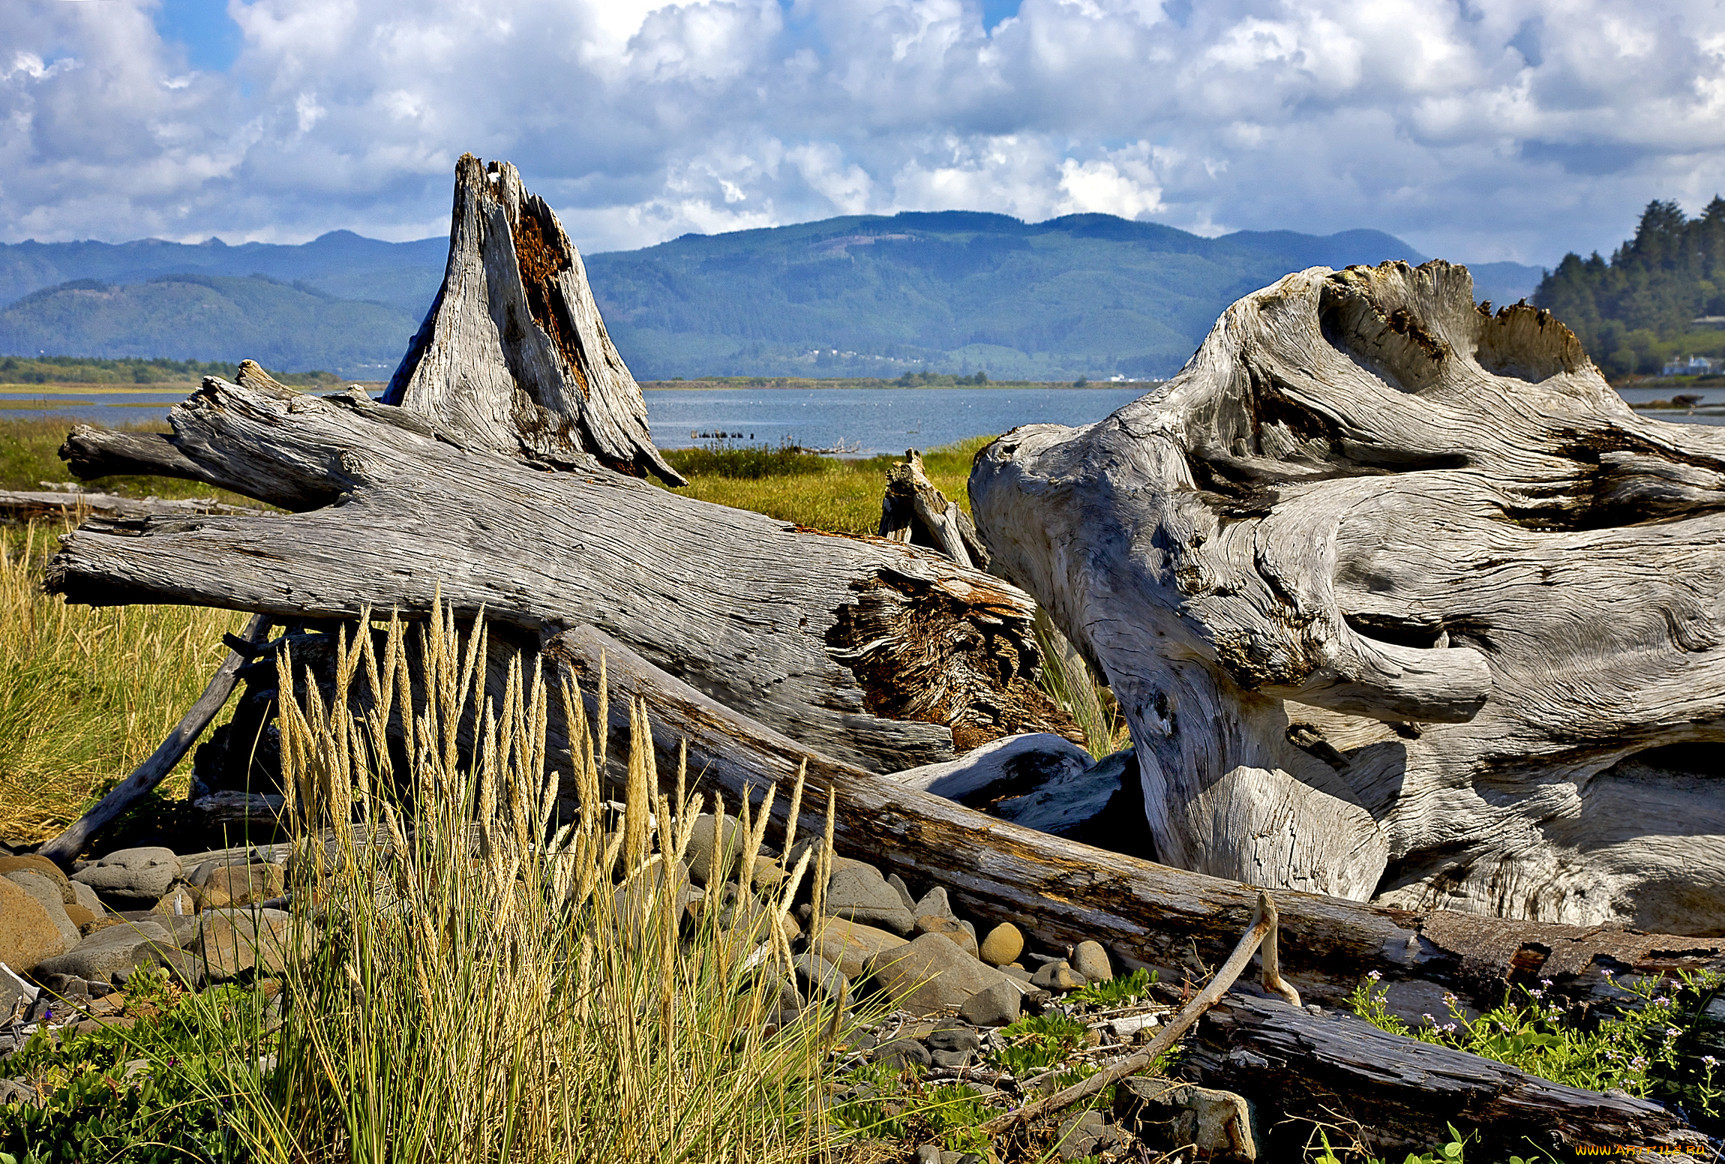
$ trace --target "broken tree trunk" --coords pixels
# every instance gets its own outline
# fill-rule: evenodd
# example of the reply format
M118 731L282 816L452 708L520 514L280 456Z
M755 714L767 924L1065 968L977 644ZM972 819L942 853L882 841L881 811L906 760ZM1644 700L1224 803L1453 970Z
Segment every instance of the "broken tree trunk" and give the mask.
M312 398L259 380L235 385L213 378L169 414L172 436L124 445L125 463L222 485L297 513L89 523L67 538L48 568L49 589L90 604L174 602L250 610L280 619L354 619L365 609L424 613L438 590L463 620L479 614L529 636L582 622L600 627L714 697L861 767L891 771L942 760L1001 735L1028 730L1075 730L1039 688L1032 600L996 579L892 542L815 534L763 516L685 498L609 470L546 472L493 452L453 446L423 417L351 394ZM68 456L81 473L101 472L110 436L80 428L68 439Z
M888 539L938 550L963 567L988 568L988 553L969 518L956 503L948 499L929 479L917 450L909 449L905 461L896 463L887 471L879 535Z
M432 420L444 434L470 445L572 468L597 463L638 477L650 472L675 485L684 482L652 445L643 396L604 327L579 254L546 202L525 190L515 166L465 155L457 162L449 255L443 285L381 400Z
M1725 749L1725 432L1638 418L1613 392L1563 325L1532 307L1476 308L1465 268L1438 263L1298 272L1230 307L1186 369L1160 389L1090 427L1024 426L987 447L973 468L969 495L996 571L1031 591L1115 690L1137 747L1149 826L1163 860L1220 876L1426 909L1436 906L1576 924L1618 922L1691 934L1725 933L1725 800L1715 787Z

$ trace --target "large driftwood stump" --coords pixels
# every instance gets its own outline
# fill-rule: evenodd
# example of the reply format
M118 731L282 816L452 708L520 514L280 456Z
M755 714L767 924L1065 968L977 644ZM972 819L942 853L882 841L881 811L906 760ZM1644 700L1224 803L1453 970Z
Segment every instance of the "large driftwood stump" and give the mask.
M995 570L1031 591L1114 687L1136 742L1149 826L1163 860L1220 876L1423 909L1442 907L1577 924L1618 922L1688 934L1725 933L1725 798L1716 786L1725 756L1725 432L1634 416L1559 322L1532 307L1476 308L1465 268L1436 263L1297 272L1231 306L1185 370L1160 389L1090 427L1025 426L983 450L969 492Z

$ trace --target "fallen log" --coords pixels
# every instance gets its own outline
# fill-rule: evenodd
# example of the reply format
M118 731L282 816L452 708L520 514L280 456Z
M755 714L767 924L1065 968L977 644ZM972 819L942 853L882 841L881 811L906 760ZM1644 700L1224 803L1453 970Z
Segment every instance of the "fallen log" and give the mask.
M605 469L549 473L502 454L452 445L422 417L351 394L312 398L249 376L241 385L212 378L168 416L173 433L158 445L125 449L128 464L147 457L158 472L192 476L296 512L283 515L189 517L129 524L92 521L67 537L46 571L49 590L89 604L173 602L248 610L279 619L355 620L365 609L423 614L439 592L464 620L479 614L536 639L543 629L585 623L600 627L709 694L858 766L891 771L942 760L999 736L1027 730L1075 731L1039 687L1032 601L1001 581L896 542L821 535L760 515L691 500ZM67 443L82 472L102 469L105 437L79 428Z
M165 499L157 497L135 498L98 491L41 490L37 491L0 491L0 521L23 522L53 518L80 518L85 516L137 520L154 516L161 517L218 513L260 513L256 507L234 506L211 498Z
M973 510L997 572L1032 592L1117 694L1136 746L1157 853L1166 861L1221 876L1423 909L1439 906L1572 924L1616 923L1697 935L1725 933L1725 801L1714 787L1725 749L1725 434L1709 426L1660 423L1631 413L1560 323L1535 308L1476 309L1465 268L1438 263L1298 272L1230 307L1184 371L1155 392L1088 427L1024 426L981 452L969 480Z
M1495 1160L1537 1149L1583 1147L1637 1149L1706 1155L1708 1141L1668 1108L1622 1093L1600 1093L1554 1083L1480 1056L1386 1032L1352 1015L1333 1011L1316 1013L1278 1001L1234 992L1208 1012L1181 1060L1181 1070L1198 1075L1207 1085L1235 1091L1265 1109L1282 1113L1285 1122L1269 1131L1269 1159L1298 1159L1315 1124L1339 1129L1374 1154L1422 1152L1447 1141L1450 1124L1469 1133L1468 1157Z
M770 783L781 786L774 812L779 813L805 764L810 787L832 789L836 798L835 838L839 852L869 861L917 886L943 885L952 899L977 918L1028 924L1050 945L1102 941L1118 964L1155 968L1169 981L1200 977L1226 958L1256 905L1257 888L1154 863L1028 829L840 762L728 708L656 667L619 641L591 627L579 627L550 639L542 654L549 675L580 679L591 715L601 655L606 660L613 759L627 754L628 709L632 696L646 698L663 773L686 741L689 773L723 790L731 803L745 793L758 800ZM1518 921L1440 910L1419 913L1381 908L1331 896L1284 890L1278 894L1281 973L1310 1001L1339 1006L1371 969L1380 972L1394 1002L1405 993L1419 1015L1449 990L1483 1010L1502 1003L1506 984L1553 979L1552 994L1574 1005L1617 1007L1630 997L1609 981L1612 974L1666 976L1703 967L1725 970L1725 941ZM819 833L823 813L804 806L804 823Z

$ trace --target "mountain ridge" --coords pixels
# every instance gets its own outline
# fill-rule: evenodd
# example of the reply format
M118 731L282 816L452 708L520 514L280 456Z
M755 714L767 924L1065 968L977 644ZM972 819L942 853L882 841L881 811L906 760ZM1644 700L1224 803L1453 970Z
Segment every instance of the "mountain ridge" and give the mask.
M1425 257L1394 236L1364 228L1321 237L1290 231L1241 231L1211 239L1157 223L1078 213L1033 223L985 211L913 211L889 215L858 215L711 235L689 234L640 250L587 253L586 266L609 330L636 376L648 379L711 375L897 376L919 370L1033 379L1165 375L1181 365L1228 302L1294 269ZM297 372L331 359L343 375L375 378L393 365L441 280L447 244L441 237L393 243L335 230L303 244L130 242L0 243L0 353L229 359L254 356L264 343L276 365ZM1513 263L1482 265L1480 296L1503 300L1503 289L1528 293L1542 272Z

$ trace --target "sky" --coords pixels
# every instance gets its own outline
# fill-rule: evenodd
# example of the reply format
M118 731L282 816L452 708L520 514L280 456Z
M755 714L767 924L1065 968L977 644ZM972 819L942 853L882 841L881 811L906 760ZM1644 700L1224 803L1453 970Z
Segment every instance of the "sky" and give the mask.
M1239 229L1388 230L1428 254L1476 262L1507 259L1551 266L1565 251L1611 250L1651 198L1675 199L1694 213L1725 186L1725 0L512 0L0 0L0 240L147 237L298 242L336 228L396 240L446 234L453 162L464 152L513 161L586 252L643 247L688 232L711 233L858 213L977 208L1035 221L1073 212L1106 212L1213 234Z

